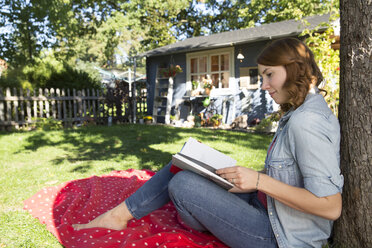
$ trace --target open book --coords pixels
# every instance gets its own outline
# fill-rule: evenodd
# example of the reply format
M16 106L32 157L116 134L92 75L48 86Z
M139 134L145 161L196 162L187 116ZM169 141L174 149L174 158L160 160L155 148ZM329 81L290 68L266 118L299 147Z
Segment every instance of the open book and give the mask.
M180 152L172 156L172 164L182 169L192 171L209 179L214 181L222 187L226 189L230 189L235 186L225 179L216 174L215 170L236 165L236 161L230 157L190 137L188 141L184 145Z

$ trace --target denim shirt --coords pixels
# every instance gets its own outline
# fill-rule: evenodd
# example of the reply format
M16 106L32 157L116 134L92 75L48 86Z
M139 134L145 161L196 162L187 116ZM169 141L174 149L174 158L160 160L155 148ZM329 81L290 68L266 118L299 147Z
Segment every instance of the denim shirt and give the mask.
M340 173L339 165L340 131L339 122L327 105L322 96L313 90L307 96L303 104L295 110L290 110L280 119L278 129L273 139L273 145L266 158L265 167L269 176L293 186L304 188L318 197L330 196L342 191L343 177ZM279 247L321 247L327 240L331 233L333 221L328 220L314 215L301 212L290 207L272 198L267 195L268 212L271 225Z

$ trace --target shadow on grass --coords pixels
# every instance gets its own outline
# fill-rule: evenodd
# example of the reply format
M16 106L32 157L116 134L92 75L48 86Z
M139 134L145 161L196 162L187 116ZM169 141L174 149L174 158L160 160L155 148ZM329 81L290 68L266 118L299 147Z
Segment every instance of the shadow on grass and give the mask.
M77 172L84 173L89 171L92 167L91 165L81 165L83 166L78 166L72 169L70 172Z
M203 142L214 141L224 141L232 144L237 141L241 144L252 149L261 150L267 150L268 141L272 138L268 135L244 134L236 132L222 130L198 129L183 129L160 125L147 125L125 124L110 127L102 126L93 126L76 129L69 129L58 131L41 131L31 134L27 139L27 145L16 152L19 153L30 151L35 151L41 148L50 146L63 148L69 155L62 155L53 159L52 163L57 166L62 164L66 161L79 164L70 171L84 173L91 169L90 161L101 161L113 160L118 162L125 161L129 161L134 157L138 158L137 169L152 169L155 167L159 169L168 163L171 158L172 154L168 152L155 149L151 147L157 144L178 145L187 139L186 137L191 136ZM115 168L107 168L102 172L106 172ZM228 151L220 151L228 154Z

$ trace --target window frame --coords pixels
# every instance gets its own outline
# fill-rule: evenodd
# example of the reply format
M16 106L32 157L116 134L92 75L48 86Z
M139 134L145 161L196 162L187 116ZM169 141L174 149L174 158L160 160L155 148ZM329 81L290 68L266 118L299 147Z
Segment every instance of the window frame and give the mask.
M247 69L248 71L248 75L243 77L246 77L247 82L248 82L246 86L242 86L242 78L241 71L240 71L239 84L239 88L242 89L244 88L250 90L255 90L259 88L260 88L261 77L259 73L258 72L257 75L257 84L250 84L251 79L249 71L253 69L257 70L257 73L258 71L258 66L251 66L247 67L242 67L238 68L241 70L243 69Z
M195 58L199 58L205 56L207 57L207 70L206 74L210 76L212 75L211 66L211 57L218 55L220 61L220 56L224 54L228 54L229 62L228 66L230 67L228 71L230 75L228 80L229 88L215 88L212 90L214 95L221 95L232 94L235 87L234 83L235 81L235 62L234 57L235 51L234 47L228 47L230 48L225 48L209 50L197 52L187 53L186 56L186 85L191 85L191 59ZM220 75L222 71L220 67L218 71ZM219 82L219 86L221 86L222 82ZM203 74L202 72L198 74Z

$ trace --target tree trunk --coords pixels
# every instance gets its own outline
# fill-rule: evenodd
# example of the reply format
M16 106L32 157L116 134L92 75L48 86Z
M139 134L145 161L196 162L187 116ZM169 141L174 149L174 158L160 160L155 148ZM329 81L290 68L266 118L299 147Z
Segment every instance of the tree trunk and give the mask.
M342 134L341 145L341 169L345 179L343 195L343 211L339 220L335 223L334 236L336 243L343 247L372 247L372 169L372 46L372 0L340 0L341 30L341 40L340 59L341 63L340 80L340 103L339 116Z

